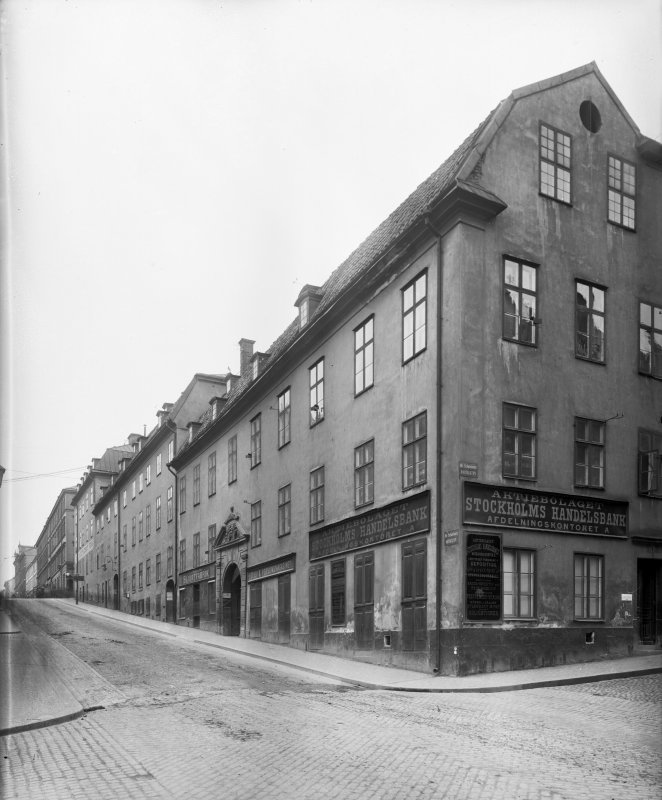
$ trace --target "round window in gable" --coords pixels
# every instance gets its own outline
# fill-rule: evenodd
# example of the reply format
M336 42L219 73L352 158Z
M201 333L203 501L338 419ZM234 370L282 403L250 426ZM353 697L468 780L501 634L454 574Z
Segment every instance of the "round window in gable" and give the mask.
M590 101L585 99L580 106L580 118L585 128L592 133L598 132L601 126L601 116L596 106Z

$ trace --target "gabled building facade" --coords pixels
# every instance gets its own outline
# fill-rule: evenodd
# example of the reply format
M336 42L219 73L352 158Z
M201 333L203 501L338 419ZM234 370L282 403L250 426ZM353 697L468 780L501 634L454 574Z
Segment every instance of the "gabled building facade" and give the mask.
M661 271L662 145L643 136L594 64L513 92L445 162L319 287L305 286L296 301L299 316L265 353L255 353L215 412L191 419L191 434L170 464L179 482L179 616L182 623L361 659L453 674L548 665L631 653L637 643L660 643L662 539L662 275Z
M93 599L125 612L175 623L177 559L178 487L175 474L170 471L167 465L189 433L187 422L202 415L212 398L226 393L226 377L199 373L194 376L175 404L165 403L157 415L158 423L147 436L130 436L133 453L119 462L119 471L114 481L97 499L92 510L97 531L95 548L105 554L112 569L107 573L90 570L90 584L109 582L108 593Z
M117 508L111 509L110 519L94 517L94 507L99 498L106 492L116 479L120 466L124 459L130 459L134 453L136 442L140 437L132 434L128 444L107 449L101 458L94 458L78 485L72 504L74 510L76 591L80 601L93 601L107 606L111 602L113 565L114 552L117 550L102 544L100 534L103 527L117 517Z

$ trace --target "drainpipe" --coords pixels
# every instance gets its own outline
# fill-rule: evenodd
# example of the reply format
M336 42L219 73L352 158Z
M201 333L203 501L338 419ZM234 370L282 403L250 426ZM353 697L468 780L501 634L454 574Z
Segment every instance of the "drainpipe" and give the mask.
M168 462L166 465L169 471L174 477L175 481L174 488L174 505L175 527L175 536L173 560L174 566L174 616L174 624L178 625L178 615L179 611L178 606L179 599L178 574L178 563L179 529L178 492L178 478L177 474L171 467ZM173 444L173 457L177 453L177 425L169 418L165 418L165 425L174 433ZM167 603L167 588L166 590L166 605Z
M436 663L434 670L435 674L440 674L442 665L441 648L442 579L442 561L441 554L442 532L442 494L441 490L442 478L442 420L443 416L442 401L442 347L443 273L442 238L441 234L431 223L427 216L424 221L425 225L437 239L437 311L436 318L437 322L436 407L437 411L436 460L436 474L437 478L436 495Z
M117 557L118 570L117 571L118 582L117 591L117 609L115 610L121 611L124 585L121 582L121 555L122 547L121 524L121 511L120 492L118 491L116 500L118 509L117 522L117 540L118 542Z

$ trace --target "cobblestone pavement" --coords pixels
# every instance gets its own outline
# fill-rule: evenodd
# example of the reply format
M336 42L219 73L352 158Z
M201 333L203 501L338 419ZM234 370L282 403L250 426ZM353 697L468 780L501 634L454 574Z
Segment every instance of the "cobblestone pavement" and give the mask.
M74 621L62 615L49 622L51 633L121 690L127 700L69 723L0 739L2 798L18 798L154 798L339 798L485 800L658 800L662 794L662 676L658 675L561 687L492 694L419 694L358 690L255 661L251 663L202 647L192 648L159 635L143 633L118 624L78 618Z

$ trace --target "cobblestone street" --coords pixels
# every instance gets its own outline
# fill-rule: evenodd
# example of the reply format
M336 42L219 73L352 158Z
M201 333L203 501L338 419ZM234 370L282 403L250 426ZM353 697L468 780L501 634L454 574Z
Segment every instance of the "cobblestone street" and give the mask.
M662 676L656 675L545 689L485 694L422 694L360 690L332 684L314 676L197 647L185 647L163 635L145 633L123 624L60 612L38 622L124 694L125 701L86 714L78 721L1 738L3 798L116 798L121 792L133 798L189 797L262 798L419 798L534 800L658 800L661 786Z

